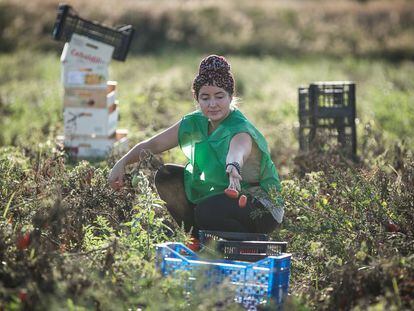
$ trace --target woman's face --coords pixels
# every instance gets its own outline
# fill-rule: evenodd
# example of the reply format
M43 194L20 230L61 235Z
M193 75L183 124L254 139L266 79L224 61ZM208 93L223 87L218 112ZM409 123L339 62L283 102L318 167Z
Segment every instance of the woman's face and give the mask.
M198 100L202 113L213 122L220 122L226 118L230 112L230 105L233 98L224 89L216 86L210 85L205 85L201 87L199 93Z

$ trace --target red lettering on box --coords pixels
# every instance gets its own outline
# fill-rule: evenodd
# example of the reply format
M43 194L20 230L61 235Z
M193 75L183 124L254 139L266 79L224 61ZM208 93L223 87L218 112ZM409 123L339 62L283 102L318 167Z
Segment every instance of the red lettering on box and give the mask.
M82 58L87 60L93 63L98 64L105 64L105 63L102 58L88 54L86 54L81 51L79 51L75 49L71 50L71 56Z

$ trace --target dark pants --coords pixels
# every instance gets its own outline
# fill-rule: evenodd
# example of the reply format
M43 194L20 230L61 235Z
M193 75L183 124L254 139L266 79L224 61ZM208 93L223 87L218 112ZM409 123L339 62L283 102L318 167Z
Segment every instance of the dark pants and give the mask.
M167 209L176 222L180 225L184 224L184 229L188 232L192 231L192 234L197 238L199 229L210 230L235 232L268 233L272 232L277 226L277 222L261 203L249 196L246 207L241 209L238 205L238 200L229 198L223 193L208 198L196 205L189 201L185 195L184 186L184 167L179 165L165 164L156 172L155 179L155 185L161 199L165 201Z

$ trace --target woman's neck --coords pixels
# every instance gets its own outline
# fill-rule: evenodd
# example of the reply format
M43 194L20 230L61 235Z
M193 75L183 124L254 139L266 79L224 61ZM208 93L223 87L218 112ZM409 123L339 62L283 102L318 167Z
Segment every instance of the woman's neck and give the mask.
M211 132L215 130L219 125L222 121L221 120L219 121L215 121L209 120Z
M210 127L209 133L213 132L230 114L232 111L233 110L229 110L228 114L223 118L220 120L214 121L209 119L209 125L210 123L209 129Z

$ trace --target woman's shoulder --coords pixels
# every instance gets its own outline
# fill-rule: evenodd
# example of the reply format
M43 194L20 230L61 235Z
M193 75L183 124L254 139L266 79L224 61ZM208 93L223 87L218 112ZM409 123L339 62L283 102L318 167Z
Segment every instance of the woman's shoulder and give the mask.
M206 123L208 122L207 118L203 115L201 111L197 110L192 112L185 115L181 120L179 130L179 135L180 137L184 135L190 135L191 137L200 135L196 133L202 133Z
M246 131L250 133L251 129L255 128L254 126L248 119L240 110L236 109L232 112L229 122L227 122L227 126L236 130L237 131Z
M262 151L268 150L268 148L266 140L262 133L255 126L240 110L236 109L233 114L234 116L230 126L233 130L235 132L247 132L254 140L258 146Z

